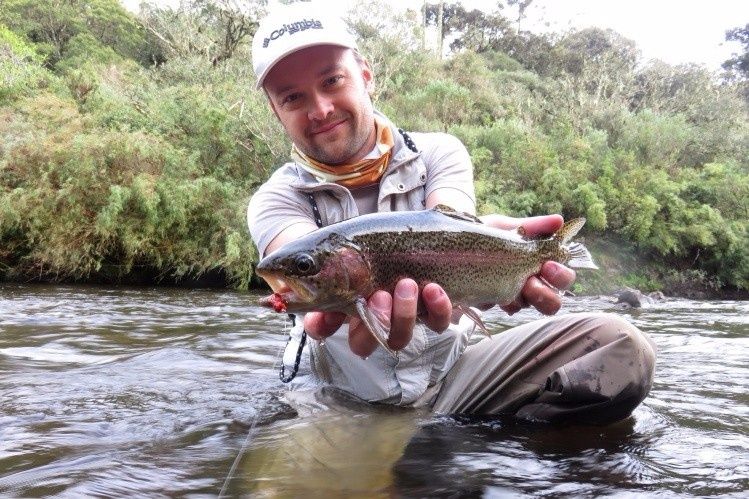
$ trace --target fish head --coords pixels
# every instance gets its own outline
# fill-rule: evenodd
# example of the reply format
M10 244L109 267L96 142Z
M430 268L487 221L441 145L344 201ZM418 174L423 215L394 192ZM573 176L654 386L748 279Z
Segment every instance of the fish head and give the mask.
M360 296L366 297L371 291L371 273L369 265L361 250L342 236L333 234L321 240L311 236L302 238L286 245L262 259L256 267L256 273L266 281L273 290L274 296L261 299L261 305L292 312L303 312L316 310L327 311L348 311ZM279 301L284 307L279 307Z

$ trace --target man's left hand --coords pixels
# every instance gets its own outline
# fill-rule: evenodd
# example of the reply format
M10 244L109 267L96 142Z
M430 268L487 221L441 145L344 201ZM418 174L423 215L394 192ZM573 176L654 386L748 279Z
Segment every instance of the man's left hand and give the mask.
M538 275L529 277L522 289L520 295L511 304L501 305L501 308L511 315L527 306L532 306L545 315L553 315L561 308L561 297L557 290L563 290L569 288L577 277L575 271L557 262L548 261L543 264ZM564 222L563 217L559 215L551 215L522 218L515 218L498 215L488 215L480 218L487 224L502 229L514 229L521 227L527 237L549 236L560 230ZM551 288L547 283L557 289Z

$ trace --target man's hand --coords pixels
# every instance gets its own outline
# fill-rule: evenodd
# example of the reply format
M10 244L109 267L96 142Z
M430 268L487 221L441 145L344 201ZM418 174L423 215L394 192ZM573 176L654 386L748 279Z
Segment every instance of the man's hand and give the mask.
M511 315L527 306L532 306L545 315L553 315L561 308L561 296L536 276L531 276L526 282L519 297L511 303L500 307ZM564 220L560 215L552 215L522 218L515 218L498 215L488 215L480 218L487 224L502 229L514 229L520 227L524 229L526 235L530 237L550 235L556 232L562 227ZM547 261L543 265L539 274L545 281L560 290L566 289L571 286L576 277L575 271L557 262Z
M390 330L388 346L394 350L403 349L411 340L417 315L418 293L418 284L411 279L403 279L397 283L393 295L381 290L374 293L368 300L368 306L390 322ZM452 305L448 296L440 286L432 283L425 286L421 292L421 298L427 314L421 319L433 331L443 331L449 326L452 313ZM311 337L320 340L332 335L343 323L347 318L346 314L331 312L311 312L306 314L304 324L305 329ZM367 357L377 348L378 343L366 326L358 317L351 317L349 324L349 345L353 353L361 357Z

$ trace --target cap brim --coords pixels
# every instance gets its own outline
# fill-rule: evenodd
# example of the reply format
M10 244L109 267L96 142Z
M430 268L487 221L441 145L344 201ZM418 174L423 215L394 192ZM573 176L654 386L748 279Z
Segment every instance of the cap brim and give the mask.
M356 50L356 46L352 46L351 44L344 43L337 41L322 41L317 40L315 41L311 41L307 43L296 46L280 54L271 65L268 66L258 77L255 88L258 90L261 89L265 79L271 70L282 60L286 57L294 53L307 48L315 46L328 45L350 48Z

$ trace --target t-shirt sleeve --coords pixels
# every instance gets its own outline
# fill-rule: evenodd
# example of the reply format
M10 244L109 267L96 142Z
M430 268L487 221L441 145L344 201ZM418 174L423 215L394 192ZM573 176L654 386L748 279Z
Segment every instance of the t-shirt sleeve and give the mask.
M423 149L422 157L427 169L427 180L425 186L425 196L429 196L433 191L443 188L448 188L458 190L470 199L472 203L476 203L473 179L473 169L471 159L467 150L460 140L449 134L439 133L430 135L428 140L433 141L432 146Z
M315 224L310 203L303 195L284 185L266 183L260 187L250 200L247 212L247 217L250 234L258 249L259 255L264 255L267 247L277 235L287 228L298 223Z

